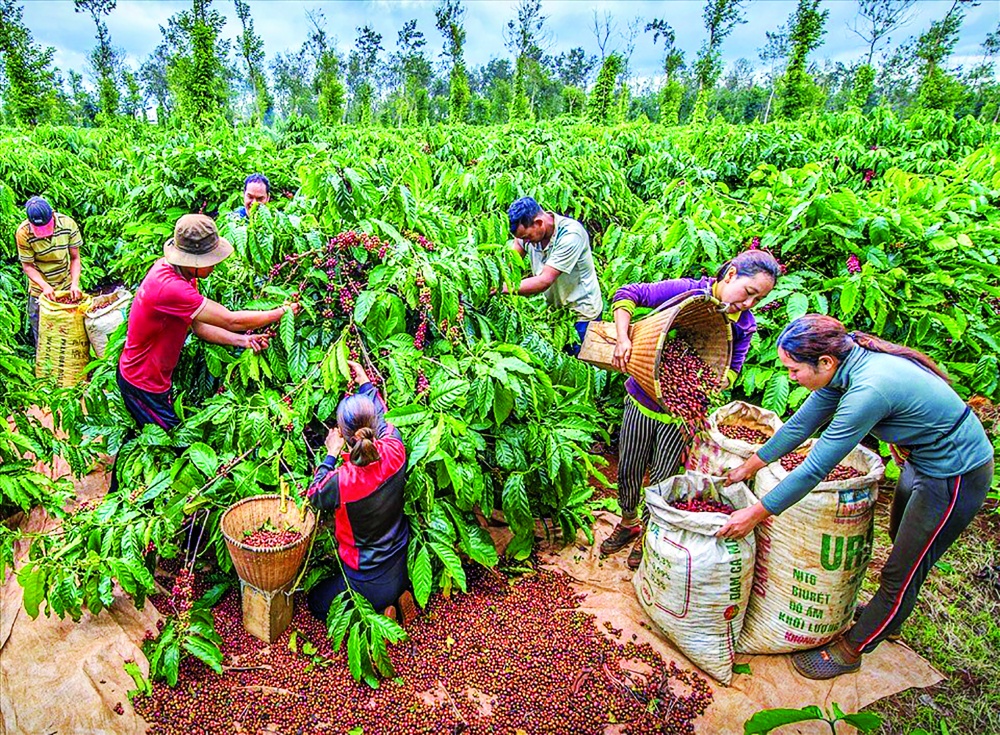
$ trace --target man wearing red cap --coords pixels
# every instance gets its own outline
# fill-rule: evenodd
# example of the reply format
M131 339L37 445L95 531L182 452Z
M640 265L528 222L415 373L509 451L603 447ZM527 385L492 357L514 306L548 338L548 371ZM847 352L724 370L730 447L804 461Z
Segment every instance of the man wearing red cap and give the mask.
M215 222L205 215L189 214L181 217L175 225L174 236L164 245L164 256L152 266L139 287L130 308L125 345L120 357L117 381L126 407L140 429L148 424L155 424L168 431L179 423L171 397L172 377L189 330L207 342L262 351L268 346L267 337L245 333L279 321L286 311L299 312L299 304L287 304L274 309L259 311L233 311L199 294L198 279L207 278L218 264L233 253L233 246L218 234ZM111 490L117 487L117 476L113 468Z
M38 297L43 295L53 299L55 291L68 291L72 297L78 299L82 296L79 285L81 266L79 248L83 245L78 226L72 218L54 211L45 199L33 196L25 205L27 218L17 229L15 238L20 262L29 282L28 316L33 338L37 346L39 317Z

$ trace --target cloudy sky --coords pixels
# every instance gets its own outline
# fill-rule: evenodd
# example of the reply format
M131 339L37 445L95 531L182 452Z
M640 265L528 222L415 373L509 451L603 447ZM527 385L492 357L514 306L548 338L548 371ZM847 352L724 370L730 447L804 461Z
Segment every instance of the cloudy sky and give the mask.
M371 24L383 37L383 47L391 51L403 22L414 17L429 41L426 48L436 60L442 41L434 25L434 0L342 0L335 2L288 0L249 0L257 32L263 37L267 56L301 46L307 32L306 11L321 8L327 20L327 29L343 53L351 50L358 25ZM610 12L622 32L637 15L644 24L657 16L671 24L688 61L692 60L704 37L701 0L662 0L658 3L639 0L542 0L549 37L547 49L552 55L579 45L597 54L592 27L592 14ZM94 43L94 28L89 16L75 13L72 0L26 0L24 17L37 42L56 48L56 64L62 69L87 69L86 55ZM190 2L167 0L120 0L107 22L114 45L122 48L133 66L137 66L160 41L160 28L172 14L190 7ZM505 22L515 14L512 0L466 0L467 62L471 67L484 64L492 57L506 57L502 33ZM797 4L794 0L753 0L746 11L746 23L738 26L724 44L723 53L727 64L744 57L759 65L758 50L765 42L765 32L785 22ZM830 11L824 43L816 56L846 62L859 58L866 45L849 29L857 10L856 0L827 0L822 4ZM968 11L953 62L972 64L981 58L981 42L1000 24L1000 0L984 0L980 6ZM917 0L910 23L895 34L893 45L923 31L950 8L952 0ZM662 52L652 44L652 34L639 35L631 64L638 79L657 76ZM216 0L213 6L228 17L224 35L234 38L240 29L232 1Z

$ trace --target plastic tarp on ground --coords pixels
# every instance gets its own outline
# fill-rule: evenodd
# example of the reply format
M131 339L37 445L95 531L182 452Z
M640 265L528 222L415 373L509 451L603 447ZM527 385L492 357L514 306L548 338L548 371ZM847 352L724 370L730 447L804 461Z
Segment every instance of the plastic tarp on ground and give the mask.
M800 708L813 704L827 709L834 701L846 712L856 712L875 701L910 688L931 686L944 678L928 662L903 644L885 642L864 659L860 671L827 682L811 681L795 673L788 655L737 655L737 662L750 664L751 675L735 675L731 687L721 686L708 677L713 691L713 703L697 724L697 731L719 735L742 734L744 722L757 711L767 708ZM667 661L673 660L685 668L695 668L668 640L652 631L656 628L640 606L631 581L633 573L626 566L627 549L612 557L601 558L599 542L611 532L619 517L599 512L594 529L595 544L589 547L584 542L561 548L543 546L540 557L544 566L563 572L572 577L579 592L585 595L580 608L596 616L601 631L605 620L622 631L617 641L629 641L634 633L639 642L647 642ZM829 733L829 727L822 722L781 728L782 735L797 733L804 735Z
M23 590L12 573L0 589L0 735L130 735L146 731L145 722L134 712L126 693L136 686L123 667L125 661L133 660L147 676L148 664L141 652L141 644L147 631L156 632L159 614L148 600L143 610L137 610L132 601L118 589L114 605L97 616L84 612L80 622L45 615L44 611L33 621L22 608ZM105 474L95 472L77 484L78 501L103 495L106 490ZM30 532L50 530L58 524L37 510L21 521L21 528ZM19 548L16 553L23 556L27 548Z

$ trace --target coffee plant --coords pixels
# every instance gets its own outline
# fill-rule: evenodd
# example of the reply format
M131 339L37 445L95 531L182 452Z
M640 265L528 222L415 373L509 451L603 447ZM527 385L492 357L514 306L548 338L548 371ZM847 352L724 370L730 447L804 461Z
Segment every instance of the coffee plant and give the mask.
M594 441L607 441L622 412L622 378L568 358L562 347L575 339L572 314L548 311L541 300L496 295L521 277L525 267L509 249L505 206L528 193L549 208L581 220L590 233L606 303L622 283L712 273L741 248L767 247L788 271L757 311L759 331L732 393L784 415L799 405L808 392L791 386L776 354L775 337L788 321L810 311L833 314L852 327L920 348L947 367L961 395L992 405L1000 399L997 355L1000 350L1000 145L995 127L931 112L902 119L878 109L738 128L717 122L669 129L642 122L609 127L546 124L489 129L438 127L404 131L349 128L235 131L219 121L200 131L37 128L0 135L0 227L11 234L24 216L19 204L39 192L82 226L85 290L138 285L182 213L213 213L237 252L199 286L206 295L232 308L265 308L295 299L304 307L272 328L269 350L254 355L189 339L175 374L175 402L182 424L169 434L151 426L125 444L130 423L114 383L125 327L115 335L84 386L62 390L34 382L24 306L26 291L9 235L4 237L0 282L0 405L9 419L0 425L0 515L41 507L62 521L59 534L26 534L0 525L0 572L12 566L15 539L29 548L18 574L28 612L78 616L110 605L116 583L139 604L157 591L152 574L157 557L196 570L205 559L231 575L231 563L219 529L220 514L236 500L289 487L297 498L319 460L339 400L353 388L347 360L359 360L382 392L409 451L405 512L412 528L408 564L417 602L467 589L467 565L498 562L483 520L500 510L515 535L507 554L527 557L538 529L568 539L590 531ZM185 628L177 612L154 643L155 673L169 680L182 651L218 664L208 607L193 606ZM38 469L61 456L78 477L92 469L99 453L117 453L121 489L97 502L69 505L71 482L46 478ZM260 170L272 181L272 201L245 221L232 217L246 173ZM356 614L357 672L383 674L370 618ZM302 587L315 583L333 552L325 534L316 542Z

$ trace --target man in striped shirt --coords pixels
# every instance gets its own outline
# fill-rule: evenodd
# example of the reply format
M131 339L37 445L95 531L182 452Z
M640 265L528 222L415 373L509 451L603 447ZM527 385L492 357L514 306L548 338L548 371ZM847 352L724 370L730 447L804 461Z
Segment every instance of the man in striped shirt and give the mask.
M70 217L54 211L45 199L33 196L25 205L27 219L18 227L15 238L20 262L23 270L29 281L28 315L33 338L37 347L38 335L38 299L41 295L53 299L55 291L68 291L73 298L78 299L82 296L79 284L81 269L79 250L83 243L77 224Z

